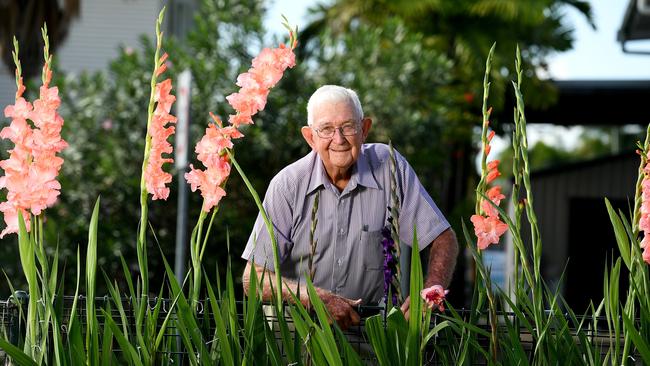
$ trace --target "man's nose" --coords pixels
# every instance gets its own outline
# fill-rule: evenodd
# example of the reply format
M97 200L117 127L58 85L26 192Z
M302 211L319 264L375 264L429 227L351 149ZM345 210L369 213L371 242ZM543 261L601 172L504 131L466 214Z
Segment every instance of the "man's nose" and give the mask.
M342 128L336 128L335 131L333 138L332 138L335 143L340 144L344 143L347 141L345 135L344 137Z

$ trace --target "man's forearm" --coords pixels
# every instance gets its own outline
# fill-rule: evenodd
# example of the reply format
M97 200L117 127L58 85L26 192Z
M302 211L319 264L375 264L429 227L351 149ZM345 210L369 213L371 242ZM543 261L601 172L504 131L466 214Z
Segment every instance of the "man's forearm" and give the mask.
M359 324L360 318L358 314L353 307L357 306L361 303L361 299L353 300L339 296L327 290L316 287L316 293L327 309L332 320L337 322L341 328L345 330L352 325ZM278 284L274 273L248 261L243 277L243 287L247 295L250 287L250 281L251 265L256 273L258 280L264 275L264 280L262 286L262 299L265 301L271 301L274 294L272 289L277 289ZM283 278L282 293L283 300L296 301L293 295L297 296L300 291L299 300L304 306L308 306L309 302L309 298L306 287L300 285L294 281Z
M449 228L438 236L431 244L428 263L427 277L424 283L425 287L429 287L437 284L447 288L451 282L458 254L458 243L454 231Z
M254 270L259 282L264 276L264 281L262 285L262 300L267 301L271 301L276 293L278 286L275 273L263 267L253 263ZM300 301L303 305L307 306L309 299L306 286L300 285L295 281L282 277L282 294L283 300L294 301L294 297L299 295ZM248 262L242 277L243 282L244 292L248 294L250 283L250 278L251 262ZM322 289L315 288L320 297L326 291Z

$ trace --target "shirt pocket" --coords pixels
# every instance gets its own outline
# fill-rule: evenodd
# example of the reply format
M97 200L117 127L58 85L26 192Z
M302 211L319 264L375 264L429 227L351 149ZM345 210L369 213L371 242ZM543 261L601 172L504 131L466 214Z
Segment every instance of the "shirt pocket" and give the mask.
M359 254L363 268L371 270L383 269L384 260L383 249L381 242L381 230L373 231L368 231L362 230L360 238L360 249Z

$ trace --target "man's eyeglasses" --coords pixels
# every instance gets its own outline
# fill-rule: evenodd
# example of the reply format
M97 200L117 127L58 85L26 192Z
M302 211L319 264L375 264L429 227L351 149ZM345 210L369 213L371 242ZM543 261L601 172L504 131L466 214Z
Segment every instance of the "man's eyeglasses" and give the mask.
M313 128L317 133L320 138L328 139L333 138L336 132L339 131L345 136L351 136L356 135L359 131L360 126L356 123L348 122L339 127L328 125L318 128Z

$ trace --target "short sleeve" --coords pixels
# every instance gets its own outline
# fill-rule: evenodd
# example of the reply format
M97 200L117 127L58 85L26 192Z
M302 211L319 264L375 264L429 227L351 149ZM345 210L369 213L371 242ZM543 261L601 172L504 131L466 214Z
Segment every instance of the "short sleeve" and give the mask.
M399 216L400 232L400 240L404 243L412 246L414 235L414 231L417 231L418 246L420 250L425 248L444 231L450 227L450 225L430 196L426 191L419 180L415 172L403 156L396 152L395 154L400 181L401 198L402 198Z
M279 176L276 176L270 183L265 196L263 204L269 218L273 224L274 233L278 244L280 260L280 264L286 259L293 247L291 240L291 231L293 219L291 202L288 198L292 190L288 183ZM272 270L274 270L273 250L272 245L268 231L261 214L259 212L256 221L243 253L241 257Z

